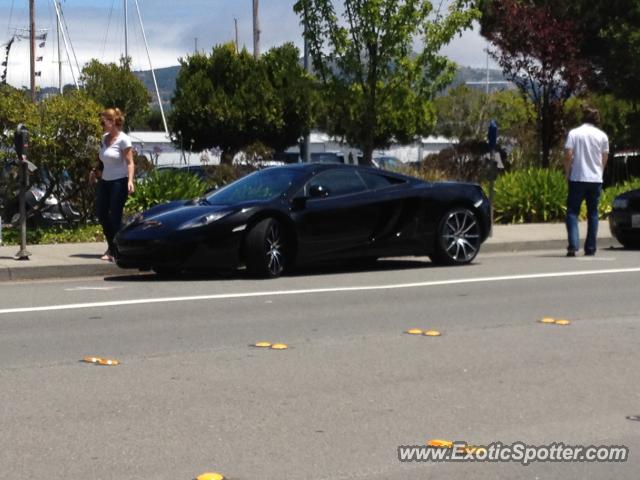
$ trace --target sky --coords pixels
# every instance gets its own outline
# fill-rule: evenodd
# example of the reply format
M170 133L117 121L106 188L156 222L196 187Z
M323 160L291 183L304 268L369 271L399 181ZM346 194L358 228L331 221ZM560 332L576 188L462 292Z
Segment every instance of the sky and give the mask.
M237 19L239 43L252 52L252 0L138 0L142 21L149 46L151 64L156 68L178 65L178 59L194 52L197 47L201 51L210 51L212 46L235 40L235 19ZM102 62L116 62L125 51L124 30L124 0L62 0L62 8L72 46L80 68L90 59L95 58ZM294 0L260 0L261 52L290 40L302 49L300 20L293 11ZM42 58L35 68L43 73L36 79L39 86L57 86L58 80L56 18L53 0L35 0L36 28L39 35L46 31L47 37L44 47L36 49ZM486 68L487 56L485 52L487 42L478 34L478 26L466 32L443 49L442 53L463 66ZM28 28L28 0L0 0L0 44L6 43L17 30ZM129 50L134 70L149 70L149 63L134 0L128 0L128 23ZM12 46L9 57L7 82L18 87L29 84L29 48L27 40L19 40ZM69 63L63 47L63 81L68 84L73 81L69 64L75 65L73 51L68 51L73 61ZM5 56L3 47L0 56Z

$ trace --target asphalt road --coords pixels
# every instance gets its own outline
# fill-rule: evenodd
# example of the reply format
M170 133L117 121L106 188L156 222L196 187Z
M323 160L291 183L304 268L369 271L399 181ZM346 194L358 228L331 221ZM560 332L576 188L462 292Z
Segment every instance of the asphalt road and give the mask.
M219 471L232 480L267 479L344 479L401 480L448 478L569 479L597 478L638 479L640 469L640 373L640 251L603 250L594 258L565 259L560 252L480 255L475 264L464 268L433 268L427 260L382 261L375 269L353 271L336 267L311 270L273 281L250 280L241 274L228 278L191 277L165 280L152 275L0 284L0 478L188 480L205 471ZM400 463L397 455L399 445L418 445L435 438L480 444L523 442L534 446L562 442L568 445L624 445L631 449L627 463L604 463ZM120 366L102 367L78 362L88 354L121 360ZM250 347L261 340L287 343L290 349L279 351ZM411 336L403 332L412 327L439 330L441 337ZM571 320L568 326L540 324L537 320L546 316Z

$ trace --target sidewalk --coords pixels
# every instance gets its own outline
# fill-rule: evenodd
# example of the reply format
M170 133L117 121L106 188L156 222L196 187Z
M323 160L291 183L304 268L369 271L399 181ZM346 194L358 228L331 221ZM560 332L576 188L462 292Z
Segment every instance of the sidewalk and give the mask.
M77 243L73 244L37 245L28 246L27 250L32 254L29 261L16 261L13 256L19 251L19 246L0 246L0 282L16 280L48 279L93 276L104 276L121 274L128 271L120 269L114 264L99 260L106 247L105 243ZM492 236L483 244L480 254L487 253L553 249L564 251L567 245L565 224L561 223L548 224L500 225L494 225ZM603 249L618 243L611 236L607 221L600 221L598 233L598 248ZM586 234L586 222L579 224L582 242Z

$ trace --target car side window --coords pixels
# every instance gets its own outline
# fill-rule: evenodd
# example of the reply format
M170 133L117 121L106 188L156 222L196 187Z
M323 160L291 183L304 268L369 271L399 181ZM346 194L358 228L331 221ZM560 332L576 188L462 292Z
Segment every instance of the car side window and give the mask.
M375 190L387 187L394 184L399 182L393 182L387 177L373 173L364 171L363 172L359 172L359 174L363 179L369 189Z
M309 189L314 186L321 186L328 190L330 196L345 195L365 191L367 187L355 170L347 168L335 168L320 173L311 179L307 184L305 188L305 194L309 195Z

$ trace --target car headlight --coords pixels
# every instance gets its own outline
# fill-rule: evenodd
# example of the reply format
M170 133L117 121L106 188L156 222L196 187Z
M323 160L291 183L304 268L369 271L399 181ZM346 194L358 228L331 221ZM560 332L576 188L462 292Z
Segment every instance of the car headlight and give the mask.
M624 210L628 208L629 202L627 198L615 198L613 202L613 209L620 210Z
M202 227L210 224L226 216L231 212L227 211L221 211L208 214L201 217L196 218L186 222L179 227L180 230Z

